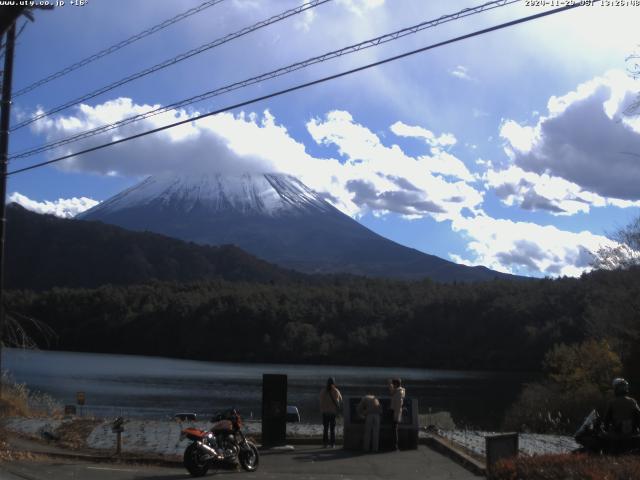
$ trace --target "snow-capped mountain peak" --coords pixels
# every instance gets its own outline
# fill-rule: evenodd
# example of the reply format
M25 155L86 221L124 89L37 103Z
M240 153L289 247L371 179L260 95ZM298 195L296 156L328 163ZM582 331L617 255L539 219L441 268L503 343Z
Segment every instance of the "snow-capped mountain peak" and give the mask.
M196 208L212 212L226 211L244 214L257 214L270 216L314 210L326 211L333 208L316 193L294 177L281 174L253 174L246 173L239 175L208 174L186 175L165 174L150 177L93 208L77 218L82 218L95 214L108 214L134 207L152 206L188 212Z
M500 274L484 268L462 266L398 244L376 234L323 200L319 195L292 176L277 174L253 174L229 175L206 173L199 175L160 175L151 177L80 214L76 218L113 224L136 231L149 231L200 244L219 245L232 244L265 260L305 272L320 273L342 272L386 277L419 278L427 277L445 281L460 280L464 281L488 279Z

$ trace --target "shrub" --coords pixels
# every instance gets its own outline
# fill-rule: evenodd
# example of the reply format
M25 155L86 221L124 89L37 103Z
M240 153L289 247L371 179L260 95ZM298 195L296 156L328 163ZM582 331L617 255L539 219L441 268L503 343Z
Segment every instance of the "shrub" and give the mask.
M622 456L618 457L604 456L590 456L582 454L577 455L548 455L529 457L519 457L512 459L498 461L487 477L493 480L625 480L640 478L640 459L636 456Z
M611 380L622 372L622 364L619 357L611 348L606 340L589 340L577 345L556 345L546 354L544 366L548 376L545 380L527 385L516 403L506 412L502 427L507 430L530 431L541 433L574 433L586 415L594 408L604 410Z

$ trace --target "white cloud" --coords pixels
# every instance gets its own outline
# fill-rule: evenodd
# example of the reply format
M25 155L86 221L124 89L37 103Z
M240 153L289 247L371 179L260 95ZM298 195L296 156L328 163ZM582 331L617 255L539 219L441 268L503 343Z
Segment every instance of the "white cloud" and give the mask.
M14 202L29 210L43 214L50 214L64 218L71 218L82 212L91 208L100 202L86 197L63 199L62 198L55 201L49 201L39 202L31 199L17 192L13 192L8 198L8 202Z
M311 25L314 21L316 17L316 12L312 9L307 9L301 14L294 24L296 29L300 30L304 32L309 32L311 28Z
M419 126L411 126L397 120L389 129L396 135L402 137L413 137L422 139L429 145L435 147L447 147L455 145L457 141L456 137L450 133L446 133L442 134L438 137L431 131Z
M536 133L535 128L528 126L523 126L512 120L506 120L501 124L499 133L501 137L507 139L510 147L518 153L525 153L531 151L535 141ZM510 149L506 151L511 158L515 157L514 151Z
M60 162L58 167L70 171L86 171L108 175L116 174L137 176L172 171L215 171L233 173L248 171L279 171L282 165L307 157L303 145L292 140L284 127L275 124L273 117L267 111L261 119L251 115L224 113L186 124L92 153ZM137 105L127 98L119 98L93 107L81 104L73 115L37 121L33 130L46 134L48 141L54 141L85 130L116 121L157 108L160 105ZM183 110L173 110L114 130L100 138L105 141L129 136L197 115L197 111L190 114ZM95 139L87 139L56 150L56 155L67 154L95 144ZM278 163L266 153L271 152L278 155ZM254 141L246 142L247 135Z
M464 208L475 211L482 202L482 193L468 184L473 178L462 162L438 146L454 144L455 138L449 133L432 138L431 154L417 157L407 156L398 145L385 146L377 135L354 121L349 112L335 111L328 113L324 119L313 119L306 125L314 140L321 144L337 146L344 160L316 158L308 154L304 145L292 138L267 110L263 115L225 113L200 120L62 162L59 167L66 170L137 176L168 172L188 172L213 171L225 173L261 172L282 172L292 174L322 194L345 213L357 215L370 211L378 215L394 212L413 218L429 215L439 220L457 217ZM73 115L42 120L35 124L34 130L46 135L49 141L149 110L158 106L135 105L130 99L122 98L93 107L81 105ZM165 113L108 133L109 139L120 138L189 117L187 112L180 110ZM73 144L74 151L94 143L92 139ZM64 148L55 155L67 153Z
M367 10L371 10L380 7L384 4L385 0L337 0L337 3L344 6L349 10L357 15L363 15Z
M506 140L505 150L515 164L523 170L541 175L564 178L584 191L591 192L606 198L635 201L640 199L640 163L638 155L640 151L640 118L627 117L621 114L637 95L638 85L622 71L615 70L580 85L575 90L561 97L551 97L548 103L548 112L546 116L541 116L535 126L522 125L512 120L503 121L499 134Z
M469 81L474 79L469 75L468 69L465 66L459 65L452 70L448 72L455 77L463 80L467 80Z
M433 150L431 156L410 157L397 145L385 146L379 137L367 128L355 122L349 113L344 111L331 111L322 119L313 119L307 123L307 130L318 144L335 145L344 159L343 173L349 173L349 179L344 183L352 195L351 201L360 207L378 213L397 212L411 219L428 215L438 220L450 219L461 215L464 208L475 212L482 201L482 194L463 180L450 181L435 173L444 173L449 176L465 179L472 178L463 163L452 155L439 149ZM420 136L432 141L438 141L431 133L421 128ZM391 128L395 133L403 131L405 126L397 123ZM419 131L419 127L408 127Z
M544 226L532 223L492 218L488 216L480 215L473 218L458 218L452 222L453 230L462 233L469 241L467 248L469 259L456 255L449 255L454 261L471 265L483 265L496 270L515 274L559 276L578 276L589 269L593 258L590 252L596 252L601 246L612 246L616 244L605 237L593 234L587 231L576 233L561 230L551 225Z
M571 215L582 212L588 213L591 207L598 207L615 206L620 208L635 207L640 206L640 201L630 201L606 198L595 193L584 190L576 184L559 177L555 177L545 173L541 175L533 172L527 172L513 165L503 170L496 170L489 168L483 177L487 188L492 190L506 205L519 207L526 210L540 210L547 211L555 215Z
M423 160L425 166L429 172L436 174L441 174L470 182L474 182L474 177L463 162L451 154L437 149L432 149L432 155L430 156L418 157Z

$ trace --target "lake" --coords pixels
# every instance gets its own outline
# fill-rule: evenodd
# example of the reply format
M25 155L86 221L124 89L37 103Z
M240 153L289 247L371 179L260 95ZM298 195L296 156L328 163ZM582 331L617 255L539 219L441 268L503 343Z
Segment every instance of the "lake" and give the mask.
M319 422L318 395L327 378L333 376L343 395L362 395L369 392L382 396L387 394L386 386L387 378L402 377L408 396L418 398L420 413L450 411L458 426L489 429L497 427L506 409L517 397L524 383L533 377L511 373L395 368L308 365L223 363L140 356L9 349L3 349L2 367L8 371L17 382L26 384L30 389L50 394L63 404L75 404L76 392L85 392L87 413L100 416L124 415L133 417L166 418L177 412L193 412L208 414L232 407L238 408L247 417L260 415L262 373L288 374L288 403L299 407L303 422Z

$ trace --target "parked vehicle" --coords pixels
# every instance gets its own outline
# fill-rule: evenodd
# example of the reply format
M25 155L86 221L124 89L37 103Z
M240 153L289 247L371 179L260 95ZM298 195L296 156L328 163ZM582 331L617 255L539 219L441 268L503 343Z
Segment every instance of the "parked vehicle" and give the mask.
M611 454L640 453L640 435L636 434L623 435L607 432L604 427L602 419L597 410L593 409L587 416L573 438L582 446L575 452L582 452L598 454Z
M205 475L209 469L217 464L224 463L234 464L238 462L244 470L251 472L257 469L259 462L259 453L255 444L248 440L242 430L242 419L238 410L232 409L218 415L212 419L213 425L209 431L205 431L194 428L187 428L182 431L182 437L193 441L185 450L183 459L185 467L193 477L198 477Z

